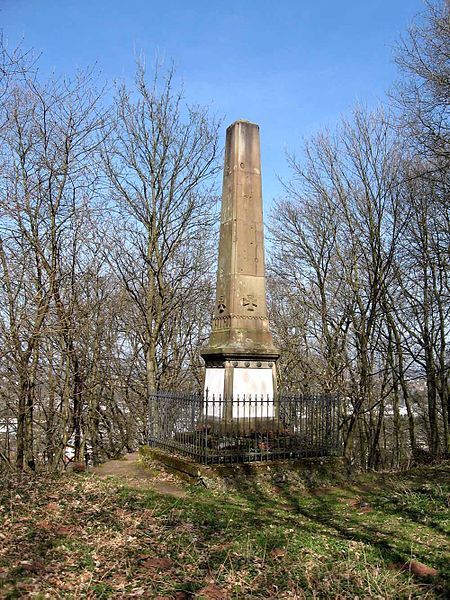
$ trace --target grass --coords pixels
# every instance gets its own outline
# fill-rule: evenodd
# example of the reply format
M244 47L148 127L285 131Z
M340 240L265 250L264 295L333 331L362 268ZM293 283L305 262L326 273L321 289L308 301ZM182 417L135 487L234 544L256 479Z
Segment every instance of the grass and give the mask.
M0 597L5 598L160 598L180 600L194 598L442 598L450 597L450 522L449 513L450 491L449 464L393 475L367 474L338 487L303 489L299 484L287 482L277 486L248 478L239 482L233 491L222 492L196 487L190 488L186 498L175 498L124 486L114 479L102 480L90 474L74 474L59 478L38 477L5 481L0 497ZM412 559L437 569L440 574L429 578L419 578L400 567Z

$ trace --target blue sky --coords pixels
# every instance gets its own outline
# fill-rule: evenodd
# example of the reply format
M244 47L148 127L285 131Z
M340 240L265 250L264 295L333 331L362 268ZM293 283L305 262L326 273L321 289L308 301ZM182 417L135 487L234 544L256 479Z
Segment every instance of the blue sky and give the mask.
M132 79L135 55L144 54L149 65L157 58L174 62L189 101L209 105L216 114L225 118L224 127L240 117L259 123L261 130L263 186L266 207L282 190L276 176L288 177L284 151L300 151L302 139L325 127L333 127L342 115L348 114L357 102L372 108L385 98L385 93L398 75L392 60L392 49L400 34L404 32L416 14L424 9L422 0L226 0L164 0L0 0L0 27L12 47L23 39L24 45L42 53L40 64L42 73L73 74L75 70L97 63L103 77L111 82L115 79Z

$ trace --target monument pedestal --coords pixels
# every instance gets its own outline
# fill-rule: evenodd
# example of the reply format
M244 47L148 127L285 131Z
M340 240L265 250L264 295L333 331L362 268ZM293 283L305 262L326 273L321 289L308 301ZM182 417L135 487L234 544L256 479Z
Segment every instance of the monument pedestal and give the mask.
M235 361L226 361L220 365L207 367L205 378L205 396L207 400L207 415L216 418L241 419L269 419L275 416L274 402L276 395L276 378L275 363L271 361Z

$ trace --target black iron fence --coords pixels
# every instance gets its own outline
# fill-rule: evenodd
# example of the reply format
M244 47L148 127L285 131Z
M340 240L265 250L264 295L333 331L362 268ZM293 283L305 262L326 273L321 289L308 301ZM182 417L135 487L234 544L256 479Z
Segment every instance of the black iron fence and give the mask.
M248 462L292 458L340 455L339 422L339 395L282 395L274 400L269 397L249 395L232 398L209 397L196 393L157 392L149 397L148 441L149 445L163 448L187 455L202 463Z

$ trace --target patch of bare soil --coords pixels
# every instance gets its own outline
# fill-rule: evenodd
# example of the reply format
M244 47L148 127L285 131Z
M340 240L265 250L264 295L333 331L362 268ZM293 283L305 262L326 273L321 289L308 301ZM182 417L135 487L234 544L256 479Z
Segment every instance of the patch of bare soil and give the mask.
M91 469L91 472L101 478L114 477L133 487L141 489L150 489L162 494L166 494L178 497L185 497L185 491L177 482L176 478L172 475L158 469L152 470L142 466L139 460L139 454L136 452L127 454L123 459L117 460L111 460L104 463Z

